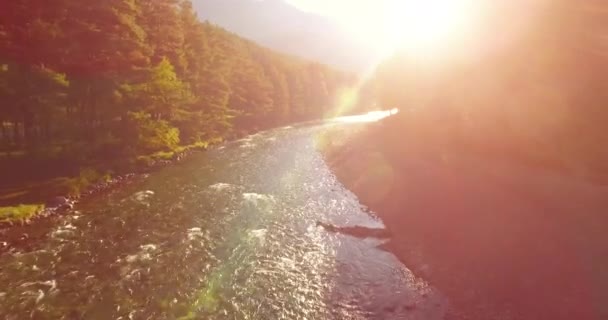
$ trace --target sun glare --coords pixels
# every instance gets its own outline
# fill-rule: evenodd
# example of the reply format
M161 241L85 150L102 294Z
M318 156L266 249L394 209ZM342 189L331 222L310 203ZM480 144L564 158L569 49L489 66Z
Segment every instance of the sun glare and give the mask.
M346 29L350 30L355 38L384 54L388 55L396 50L407 50L414 53L423 54L442 52L445 48L450 47L460 39L473 31L477 12L481 1L471 0L286 0L303 10L317 13L326 16L343 25Z
M473 9L468 0L387 0L385 4L382 20L384 38L383 38L385 49L390 50L404 50L426 54L430 51L438 51L453 43L453 41L469 32L473 18Z

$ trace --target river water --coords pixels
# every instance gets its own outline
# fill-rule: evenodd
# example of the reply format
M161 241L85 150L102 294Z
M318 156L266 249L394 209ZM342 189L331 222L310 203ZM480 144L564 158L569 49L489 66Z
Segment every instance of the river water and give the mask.
M319 124L307 126L288 127L257 134L204 153L193 155L183 162L160 170L107 194L96 196L79 203L72 212L44 223L24 228L24 239L37 238L24 248L0 241L4 248L0 253L0 318L5 319L409 319L443 319L447 302L438 292L417 278L391 254L376 248L382 241L377 239L361 239L329 232L317 226L317 222L343 226L383 227L381 222L363 208L356 197L336 180L315 147L315 136L327 126L352 124Z

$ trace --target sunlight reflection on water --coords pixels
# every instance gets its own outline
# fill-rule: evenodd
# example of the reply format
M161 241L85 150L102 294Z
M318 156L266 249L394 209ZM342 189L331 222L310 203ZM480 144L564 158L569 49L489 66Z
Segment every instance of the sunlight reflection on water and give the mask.
M356 123L375 122L396 114L400 111L396 108L392 109L383 111L371 111L366 114L350 116L337 117L329 120L330 122L347 123Z
M49 239L0 256L0 283L6 284L0 290L0 319L14 320L29 319L245 319L427 320L442 319L448 302L441 294L416 277L391 254L378 249L380 239L359 239L346 235L328 232L318 222L340 227L355 226L378 228L383 225L363 208L356 197L336 180L320 153L315 151L314 137L325 125L315 125L276 130L248 138L244 142L256 144L256 148L244 149L237 143L227 146L224 151L198 154L183 162L153 173L144 179L108 194L78 203L78 212L60 217L45 230ZM348 121L372 121L395 113L391 111L344 118ZM32 234L39 226L33 226L25 232Z

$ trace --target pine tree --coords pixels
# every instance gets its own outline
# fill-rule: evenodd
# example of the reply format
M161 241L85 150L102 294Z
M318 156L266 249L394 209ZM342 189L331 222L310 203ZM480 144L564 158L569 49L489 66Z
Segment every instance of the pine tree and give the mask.
M178 141L185 143L215 141L233 136L234 132L249 132L288 122L318 117L329 104L331 91L344 83L344 78L324 66L273 52L207 22L200 22L189 0L112 0L92 2L73 0L40 1L36 0L0 1L0 140L4 145L36 147L44 142L49 145L62 143L83 159L130 151L147 152L174 148Z
M153 116L154 119L161 120L171 120L177 112L191 101L191 94L185 83L178 78L172 65L166 57L160 63L150 70L149 78L143 83L137 86L136 93L140 105L144 106L144 110Z
M186 70L187 64L184 51L185 29L180 16L180 0L139 0L141 8L140 23L146 35L146 42L151 49L152 53L152 64L155 65L161 62L165 58L169 60L174 67L178 75L183 76Z

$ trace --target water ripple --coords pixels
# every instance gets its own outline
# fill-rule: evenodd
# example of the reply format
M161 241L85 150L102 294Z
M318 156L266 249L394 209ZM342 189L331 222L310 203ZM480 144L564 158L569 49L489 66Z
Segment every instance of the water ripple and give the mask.
M446 303L444 298L423 282L417 279L390 254L377 249L380 240L364 240L328 232L317 226L317 221L340 226L382 227L382 223L368 214L354 195L338 183L314 148L313 137L322 127L282 128L254 136L225 146L221 151L197 155L177 165L166 168L110 194L82 201L74 212L47 226L33 226L25 231L37 239L34 245L0 255L0 318L9 319L336 319L442 319Z

